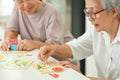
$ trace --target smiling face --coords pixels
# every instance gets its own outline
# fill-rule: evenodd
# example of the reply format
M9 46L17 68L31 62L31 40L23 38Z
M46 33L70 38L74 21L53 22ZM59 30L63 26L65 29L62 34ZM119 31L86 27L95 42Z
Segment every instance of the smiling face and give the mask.
M39 0L15 0L16 7L20 10L26 14L32 14L38 11L41 6L41 1Z
M113 14L111 12L107 13L98 0L86 0L86 10L89 14L88 19L89 17L89 21L94 25L95 30L99 32L102 31L106 31L110 29L111 28L111 24L114 18ZM92 16L93 14L95 17L94 19Z

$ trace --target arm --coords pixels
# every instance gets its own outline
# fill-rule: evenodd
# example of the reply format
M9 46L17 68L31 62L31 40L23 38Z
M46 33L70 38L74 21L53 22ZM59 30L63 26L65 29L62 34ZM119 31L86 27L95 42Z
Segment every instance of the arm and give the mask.
M41 47L39 53L38 58L43 61L46 61L48 57L53 55L63 58L72 58L72 52L69 46L67 45L60 45L54 44L56 45L51 44L46 46Z
M58 56L62 58L72 58L72 52L69 46L64 44L65 45L55 45L55 54L53 55Z
M18 26L19 26L18 19L18 15L17 8L14 7L9 20L7 25L5 29L4 37L4 41L1 46L0 48L5 51L8 50L9 50L10 45L8 44L10 44L10 40L13 38L17 38L19 29Z
M5 34L5 40L8 39L17 38L18 34L18 32L16 31L6 31Z

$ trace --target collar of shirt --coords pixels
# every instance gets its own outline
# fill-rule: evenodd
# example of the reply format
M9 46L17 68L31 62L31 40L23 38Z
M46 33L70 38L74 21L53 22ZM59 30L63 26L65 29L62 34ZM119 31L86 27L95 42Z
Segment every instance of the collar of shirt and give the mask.
M113 44L118 42L119 40L120 42L120 24L118 30L118 31L116 36L112 43ZM110 41L110 37L107 32L103 31L102 30L103 36L106 41ZM107 42L107 43L108 43L109 42Z
M120 24L118 30L118 31L116 36L113 42L113 43L117 43L115 42L120 41Z

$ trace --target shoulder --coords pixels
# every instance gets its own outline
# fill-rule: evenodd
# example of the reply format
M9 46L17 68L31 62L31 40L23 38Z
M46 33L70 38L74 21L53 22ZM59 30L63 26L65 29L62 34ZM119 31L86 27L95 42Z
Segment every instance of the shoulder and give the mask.
M13 11L18 12L20 11L14 4Z
M48 12L51 13L55 13L53 14L57 13L58 14L59 13L57 9L51 4L46 2L43 2L43 9Z
M14 6L12 12L13 16L14 15L24 14L15 6Z

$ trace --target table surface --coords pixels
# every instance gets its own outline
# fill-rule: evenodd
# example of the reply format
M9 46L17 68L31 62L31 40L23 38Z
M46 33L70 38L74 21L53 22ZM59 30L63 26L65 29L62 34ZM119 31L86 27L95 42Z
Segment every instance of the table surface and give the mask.
M32 67L30 66L28 69L24 70L18 70L4 69L0 69L0 80L90 80L81 74L71 69L67 69L61 72L57 73L59 76L58 78L54 78L52 77L48 74L42 74L36 70ZM38 50L37 49L29 52L28 53L34 54L31 56L27 56L24 58L28 59L31 59L35 62L39 61L37 58ZM51 57L47 60L50 61L55 61L57 60ZM1 65L1 61L0 63Z

